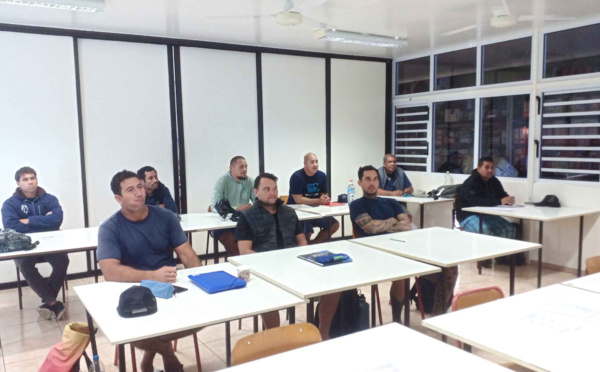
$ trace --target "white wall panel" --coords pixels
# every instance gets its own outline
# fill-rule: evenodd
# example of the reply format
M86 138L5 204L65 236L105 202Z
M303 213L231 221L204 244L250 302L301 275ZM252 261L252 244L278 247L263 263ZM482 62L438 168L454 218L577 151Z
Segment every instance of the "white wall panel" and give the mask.
M96 226L120 208L110 189L110 181L113 175L123 169L135 171L145 165L150 165L157 169L159 178L174 194L173 183L173 166L167 58L167 46L91 40L81 40L79 45L87 185L90 226Z
M332 194L336 196L341 193L345 193L349 180L353 180L356 185L356 197L362 197L362 191L357 183L357 172L359 167L370 164L378 168L382 165L382 159L385 153L385 104L386 68L385 63L332 59L331 65L332 117L331 132L332 176Z
M280 195L287 195L289 190L289 180L293 172L303 167L303 158L306 153L313 152L318 156L321 170L326 171L325 83L325 59L316 58L263 54L262 59L265 161L265 171L275 174L279 179L278 185Z
M39 185L58 198L64 211L63 229L84 227L82 189L76 99L73 47L71 38L0 32L0 49L3 53L0 61L0 147L3 156L0 165L0 204L12 195L16 187L14 176L16 170L23 166L31 166L38 172ZM14 261L0 262L0 282L16 281ZM71 255L72 263L68 272L85 271L85 265L79 259L81 255Z
M245 157L249 166L248 174L254 178L259 171L256 75L256 57L254 53L222 51L194 48L181 48L181 72L186 165L187 189L187 213L205 212L210 202L211 193L216 180L228 171L230 159L238 154Z

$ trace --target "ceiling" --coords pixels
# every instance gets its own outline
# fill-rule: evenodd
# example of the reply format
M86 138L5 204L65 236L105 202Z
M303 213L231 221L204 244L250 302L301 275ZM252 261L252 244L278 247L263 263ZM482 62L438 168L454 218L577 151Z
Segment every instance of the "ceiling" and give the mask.
M408 46L399 50L322 41L313 39L312 32L323 27L319 23L306 20L300 25L286 27L278 25L273 17L257 17L253 16L275 14L283 9L283 0L106 0L104 12L92 14L4 4L0 3L0 23L41 26L189 39L312 51L390 58L413 56L481 41L531 33L535 30L544 30L570 27L600 20L600 0L506 0L511 13L516 16L533 15L535 21L521 21L511 27L503 29L490 27L489 23L492 13L490 5L501 4L501 0L296 0L295 5L304 15L341 30L407 38ZM450 36L442 34L473 25L478 23L478 27ZM571 20L545 21L543 16L573 17Z

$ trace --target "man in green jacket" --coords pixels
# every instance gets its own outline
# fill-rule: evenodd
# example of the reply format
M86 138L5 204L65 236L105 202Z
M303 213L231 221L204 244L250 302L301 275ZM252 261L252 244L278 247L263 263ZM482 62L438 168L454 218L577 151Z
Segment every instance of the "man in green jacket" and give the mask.
M229 171L218 179L214 187L211 198L211 208L213 212L217 212L215 206L220 200L227 199L232 207L238 211L242 211L251 207L256 197L253 191L254 185L254 179L247 176L248 170L248 165L244 157L240 156L236 156L231 159L230 164ZM239 255L239 250L234 238L235 228L215 231L215 238L219 240L224 246L229 256L234 256Z

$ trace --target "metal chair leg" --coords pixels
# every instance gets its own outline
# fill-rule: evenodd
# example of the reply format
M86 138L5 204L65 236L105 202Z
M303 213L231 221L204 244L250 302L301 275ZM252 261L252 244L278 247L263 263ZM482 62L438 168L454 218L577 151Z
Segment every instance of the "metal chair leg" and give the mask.
M375 285L376 299L378 311L378 315L380 324L381 326L383 324L382 319L382 312L381 308L379 292L378 285Z
M16 268L17 276L17 285L18 289L19 305L19 309L21 310L23 309L22 300L22 291L20 275L20 271L18 267Z
M196 356L197 369L199 372L203 371L202 370L200 355L198 343L197 333L194 333L193 335L193 339L194 343Z

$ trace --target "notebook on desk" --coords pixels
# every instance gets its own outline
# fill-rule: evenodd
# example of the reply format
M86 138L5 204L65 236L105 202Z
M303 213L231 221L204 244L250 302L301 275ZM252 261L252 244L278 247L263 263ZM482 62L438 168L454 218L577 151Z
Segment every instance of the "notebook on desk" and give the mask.
M194 275L189 275L190 280L206 292L212 294L233 289L242 288L246 286L246 282L242 279L236 277L224 271L214 271L216 272L205 273Z
M329 266L343 263L352 262L352 259L348 255L341 253L333 253L329 251L321 251L303 255L299 255L298 258L315 264L321 266Z

